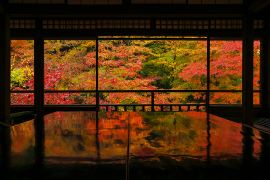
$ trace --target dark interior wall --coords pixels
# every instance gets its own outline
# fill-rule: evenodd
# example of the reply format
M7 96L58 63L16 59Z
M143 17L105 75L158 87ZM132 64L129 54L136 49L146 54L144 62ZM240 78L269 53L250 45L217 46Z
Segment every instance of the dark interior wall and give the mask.
M0 145L2 157L0 157L0 168L5 171L9 164L10 150L10 127L7 125L9 124L10 106L9 90L10 82L10 76L9 51L10 53L9 44L9 19L7 14L5 10L6 10L6 5L5 1L1 1L0 6L0 61L0 114L0 141L1 147Z

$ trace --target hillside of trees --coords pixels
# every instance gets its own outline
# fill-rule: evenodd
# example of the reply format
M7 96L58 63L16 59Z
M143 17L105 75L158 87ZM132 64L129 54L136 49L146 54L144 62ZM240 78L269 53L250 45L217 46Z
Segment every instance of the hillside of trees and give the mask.
M151 90L160 89L169 90L173 89L180 90L206 90L207 86L207 49L205 40L131 40L100 40L98 50L99 57L98 72L99 76L98 82L99 90ZM92 40L46 40L44 52L45 54L45 79L44 84L46 90L95 90L96 86L96 42ZM241 90L242 86L242 41L211 41L210 84L210 90ZM30 40L13 40L11 43L11 90L34 90L34 49L33 51L34 42ZM45 93L45 104L95 104L95 92L91 93ZM150 104L150 93L109 93L100 93L100 104ZM166 103L205 103L205 93L197 92L171 93L155 93L155 103L159 104ZM210 94L210 102L214 104L241 104L241 93L236 93L214 92ZM260 77L259 71L260 59L260 45L259 41L255 41L254 46L254 89L259 91ZM33 104L33 93L11 93L12 104ZM255 104L259 102L258 92L254 97Z

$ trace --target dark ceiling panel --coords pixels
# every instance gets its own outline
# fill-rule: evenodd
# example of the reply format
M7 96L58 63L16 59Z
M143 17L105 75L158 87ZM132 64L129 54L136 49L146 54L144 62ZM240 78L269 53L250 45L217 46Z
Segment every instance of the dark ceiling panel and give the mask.
M216 4L243 4L243 0L132 0L132 3L135 4L203 4L207 5L207 4L211 5Z
M102 5L113 4L121 4L122 2L122 0L9 0L9 3L18 4L62 4L79 5L93 5L98 4Z

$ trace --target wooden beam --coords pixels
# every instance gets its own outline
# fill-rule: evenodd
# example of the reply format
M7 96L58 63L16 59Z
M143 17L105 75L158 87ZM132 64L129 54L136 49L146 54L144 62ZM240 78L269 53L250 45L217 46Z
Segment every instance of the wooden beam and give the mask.
M252 16L250 14L246 14L248 15L243 19L243 45L242 50L243 48L242 69L242 77L243 81L242 86L243 93L242 94L243 116L243 123L247 124L252 125L253 121L253 69L253 43L254 39L253 20Z
M199 18L206 17L242 17L245 9L243 5L178 5L149 5L151 4L141 5L131 4L127 1L122 5L79 5L75 6L69 5L70 6L53 4L55 5L28 4L11 4L9 9L9 13L13 16L20 17L70 17L74 18L83 17L94 17L98 18L107 17L111 18L114 17L175 17L195 17Z
M63 29L57 30L55 29L43 30L43 36L47 39L89 39L89 37L113 35L118 36L124 35L125 36L131 35L132 36L163 36L161 35L168 36L206 36L228 38L237 38L241 39L242 35L242 30L229 29L227 30L212 30L210 34L208 30L184 30L178 29L180 30L170 29L154 29L148 28L150 29L95 29L91 30L85 29L73 29L75 30L67 29ZM18 39L19 38L33 38L33 29L12 29L11 34L12 38ZM258 34L262 34L259 31Z
M9 95L10 87L10 50L9 27L9 18L5 10L6 10L6 5L4 2L0 2L1 9L3 10L1 14L0 15L0 121L4 124L9 125L10 123L10 93ZM8 126L0 126L0 145L1 143L0 150L1 154L0 161L0 170L4 170L4 171L9 167L10 161L11 138L10 137L10 127Z

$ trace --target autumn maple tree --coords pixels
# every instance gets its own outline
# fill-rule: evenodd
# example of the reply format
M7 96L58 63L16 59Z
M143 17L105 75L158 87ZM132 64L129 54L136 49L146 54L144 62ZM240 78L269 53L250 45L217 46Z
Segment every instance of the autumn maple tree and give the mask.
M205 40L130 40L99 40L98 55L98 85L100 90L150 90L161 89L168 90L172 89L191 90L206 90L207 84L207 49ZM92 40L45 40L44 58L44 84L45 90L93 90L93 92L69 93L45 93L45 104L95 104L96 72L96 42ZM219 41L211 41L210 80L210 90L241 90L242 86L242 41ZM12 104L33 104L34 75L34 59L33 50L34 42L29 40L12 40L11 45L11 90L29 90L29 93L11 93ZM105 92L99 94L101 104L150 104L150 93L109 93ZM159 104L196 103L205 103L205 93L193 92L187 92L185 93L156 93L155 99L155 103ZM211 103L230 104L241 103L241 93L224 93L220 92L210 94ZM259 91L260 85L260 45L259 41L254 41L254 89ZM255 102L258 102L258 96L255 96Z

